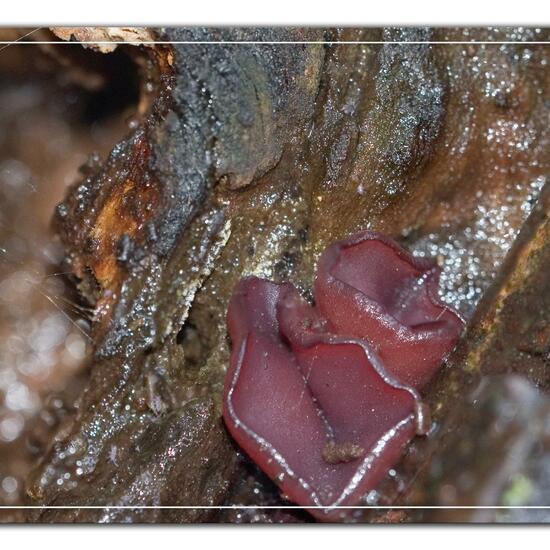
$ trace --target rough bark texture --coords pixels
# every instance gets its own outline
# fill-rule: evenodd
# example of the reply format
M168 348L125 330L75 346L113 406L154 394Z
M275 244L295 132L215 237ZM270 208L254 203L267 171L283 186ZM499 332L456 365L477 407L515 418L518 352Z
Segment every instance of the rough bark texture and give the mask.
M415 441L399 468L392 470L378 492L364 496L367 503L440 504L431 487L454 471L444 458L481 418L458 422L468 402L463 398L485 373L512 371L548 388L548 279L547 201L535 209L509 260L499 269L550 172L549 48L532 45L341 44L337 41L545 40L549 33L528 29L408 29L327 30L305 29L158 29L157 35L166 40L331 41L327 44L190 44L149 50L153 91L142 103L140 124L113 151L106 165L94 166L57 209L57 225L82 293L95 306L94 343L90 383L80 398L73 424L59 433L28 486L29 502L52 505L106 505L104 510L47 510L28 516L36 521L309 521L306 513L281 510L114 510L107 505L284 505L275 488L232 444L220 421L220 394L229 354L225 323L226 306L235 282L247 273L292 282L307 294L319 254L328 244L362 228L382 231L400 240L418 254L439 254L443 267L442 296L468 316L479 308L459 348L427 393L436 427L426 439ZM461 453L463 469L501 468L502 455L481 444L488 463L479 464L477 452ZM359 512L356 521L440 520L431 515ZM488 400L510 400L509 387L517 382L489 383ZM491 429L487 417L478 429ZM500 269L499 281L487 291ZM523 423L524 431L540 429Z

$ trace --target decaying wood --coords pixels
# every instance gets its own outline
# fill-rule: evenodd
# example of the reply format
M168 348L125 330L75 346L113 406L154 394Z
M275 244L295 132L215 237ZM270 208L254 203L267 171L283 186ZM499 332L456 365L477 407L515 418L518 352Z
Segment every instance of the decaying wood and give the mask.
M548 48L533 45L338 44L343 41L511 40L548 38L533 30L333 29L158 29L155 35L165 40L251 40L265 43L224 45L189 44L148 51L155 68L148 76L157 86L137 128L118 144L105 164L92 166L57 209L56 223L67 252L67 264L79 280L80 290L95 307L94 348L90 384L80 398L73 424L58 436L28 485L29 502L51 504L100 504L218 505L222 504L285 505L274 486L237 451L220 422L220 395L229 353L225 325L225 308L236 280L248 273L293 282L307 293L319 254L330 243L360 229L380 230L397 238L418 254L439 254L444 267L443 296L470 316L483 296L482 304L461 344L427 394L437 428L426 438L415 441L402 463L367 502L430 504L425 480L438 445L452 445L450 433L463 398L483 373L495 372L494 361L547 387L548 328L546 313L531 315L537 293L550 294L541 274L548 236L526 230L494 289L487 292L550 171ZM42 521L304 521L307 514L275 511L150 510L146 512L105 510L50 510L29 517ZM360 512L355 520L404 521L407 515L377 517ZM327 40L330 44L279 45L267 41ZM513 359L501 346L515 350Z
M118 46L117 42L125 42L129 44L139 45L139 43L146 43L155 42L155 35L146 28L128 27L52 27L51 31L62 40L84 42L83 46L95 49L103 53L108 53L114 51ZM109 42L114 42L114 44L109 44ZM92 43L97 41L97 44Z

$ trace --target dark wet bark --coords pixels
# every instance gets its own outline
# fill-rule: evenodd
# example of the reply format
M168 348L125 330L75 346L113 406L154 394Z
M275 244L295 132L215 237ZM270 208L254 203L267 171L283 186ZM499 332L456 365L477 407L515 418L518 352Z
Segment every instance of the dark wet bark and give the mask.
M443 508L410 512L410 520L436 522L548 522L548 491L550 487L550 465L548 459L550 440L547 427L550 420L550 401L547 395L534 387L523 378L513 375L498 377L487 377L463 404L460 424L449 437L453 440L436 452L429 466L429 481L424 487L428 493L430 506L464 506L463 510Z
M443 506L547 506L546 492L549 470L548 438L550 343L550 309L549 305L550 283L547 274L550 267L550 188L547 184L530 216L524 224L495 281L480 303L467 332L448 362L449 369L441 375L430 392L433 405L441 421L432 438L412 452L409 468L416 471L414 485L410 493L400 504ZM473 509L412 512L411 519L427 521L550 521L548 510L527 509L523 510Z
M220 396L229 353L225 325L225 308L235 283L244 273L291 281L307 294L319 253L330 243L362 228L386 232L419 254L439 255L443 265L442 296L469 317L484 300L458 349L427 393L437 428L427 439L417 439L400 465L366 502L433 505L434 493L429 487L434 455L454 446L451 434L466 394L498 363L547 387L548 327L543 301L549 299L536 234L548 205L542 201L512 259L500 267L550 173L548 47L531 45L337 44L341 41L547 40L547 31L505 29L231 30L162 30L158 36L173 40L327 40L329 45L194 44L151 50L147 74L155 89L142 102L140 123L101 166L92 166L86 178L74 186L55 216L70 268L80 281L79 288L96 309L90 384L79 399L74 422L59 434L29 484L29 502L53 505L283 505L275 487L234 447L220 421ZM279 510L218 510L124 511L106 510L52 510L31 515L37 521L305 521L307 514ZM356 520L405 521L416 517L406 512L397 514L358 514ZM464 453L464 469L477 468L477 457ZM518 261L527 261L532 270L520 269ZM542 292L537 312L530 307ZM497 285L487 290L499 272Z

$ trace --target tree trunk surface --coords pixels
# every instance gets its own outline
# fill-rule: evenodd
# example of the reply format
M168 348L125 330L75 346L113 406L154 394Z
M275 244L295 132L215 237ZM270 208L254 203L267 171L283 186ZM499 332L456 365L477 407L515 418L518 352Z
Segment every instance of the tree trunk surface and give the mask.
M292 282L307 294L320 253L331 243L363 228L387 233L418 255L437 256L443 268L440 293L470 321L459 344L425 394L435 426L428 436L413 441L399 464L364 502L396 509L360 510L349 522L458 521L549 521L548 510L446 510L414 507L519 504L544 505L550 482L549 396L550 236L548 227L550 156L550 48L521 42L550 39L549 31L523 28L479 29L388 28L382 29L179 29L150 29L158 39L189 43L145 48L140 54L143 82L138 121L103 164L93 165L57 208L54 221L65 248L67 268L78 278L80 291L95 308L90 380L78 400L75 416L57 435L28 483L28 504L76 507L28 511L28 522L312 522L308 513L287 508L276 487L232 442L221 421L221 395L230 351L224 314L235 283L246 274ZM255 41L228 45L192 42ZM516 44L461 43L475 40ZM218 507L245 504L245 509Z

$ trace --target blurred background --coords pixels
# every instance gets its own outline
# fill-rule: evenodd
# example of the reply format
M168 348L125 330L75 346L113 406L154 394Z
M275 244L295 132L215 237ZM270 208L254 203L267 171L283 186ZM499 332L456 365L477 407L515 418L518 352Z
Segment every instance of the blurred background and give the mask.
M87 50L76 45L0 45L0 505L17 505L22 503L25 479L53 433L61 427L87 377L88 332L93 310L79 298L62 265L63 253L50 225L54 208L87 165L101 162L131 125L138 97L138 80L135 65L121 48L109 55ZM15 40L30 32L35 40L57 40L55 36L45 29L0 29L0 40ZM20 512L0 511L0 521L21 521Z

